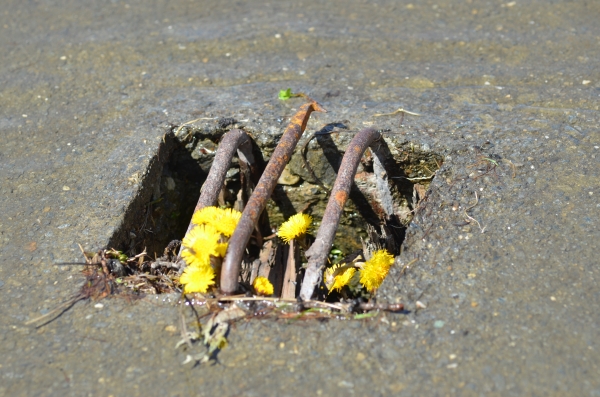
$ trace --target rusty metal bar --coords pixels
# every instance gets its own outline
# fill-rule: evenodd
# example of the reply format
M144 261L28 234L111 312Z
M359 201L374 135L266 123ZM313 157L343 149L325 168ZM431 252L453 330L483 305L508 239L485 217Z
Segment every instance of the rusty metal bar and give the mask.
M241 161L252 164L253 162L252 148L250 138L244 131L237 129L233 129L224 135L219 145L208 176L201 189L201 194L195 209L197 211L205 207L214 205L217 200L219 193L224 185L226 174L230 166L234 155L237 150Z
M368 128L361 131L352 139L345 152L323 218L314 243L306 252L308 263L300 293L300 298L305 301L312 298L315 288L321 281L326 261L333 242L343 209L348 197L361 158L366 149L382 137L375 128Z
M234 155L237 151L240 161L245 162L252 168L254 164L250 137L243 131L239 129L232 129L223 136L220 142L207 178L201 189L201 194L195 208L195 212L205 207L214 205L218 198L219 193L224 185L226 174L230 166ZM195 226L191 221L186 232L188 232ZM181 247L179 253L180 255L183 247Z
M313 111L326 112L317 102L303 104L298 111L292 118L271 157L253 193L247 203L237 227L229 241L227 252L222 266L220 283L221 291L226 294L234 294L238 288L239 269L245 249L256 223L275 187L278 179L284 168L291 158L293 151L299 140Z

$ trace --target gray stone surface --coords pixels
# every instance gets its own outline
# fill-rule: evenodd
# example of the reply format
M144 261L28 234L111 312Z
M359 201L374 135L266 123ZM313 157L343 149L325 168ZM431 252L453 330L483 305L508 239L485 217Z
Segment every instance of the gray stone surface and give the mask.
M404 395L600 395L598 225L600 206L599 171L600 3L591 1L404 1L256 2L159 0L154 2L6 1L0 13L0 292L0 395ZM237 322L217 365L181 366L186 352L175 349L178 310L170 297L152 297L134 304L118 298L90 304L80 303L51 324L37 329L23 323L48 311L73 294L83 282L78 268L56 264L81 259L77 242L90 249L103 248L122 223L127 206L141 191L137 181L156 158L165 125L202 117L230 116L245 119L260 134L279 133L298 102L279 103L277 91L288 86L311 95L331 111L310 120L309 132L328 122L344 120L355 130L374 122L399 139L446 156L425 203L410 228L400 263L419 260L402 274L398 263L379 292L381 299L406 302L409 315L382 315L370 321L287 322L270 320ZM508 161L500 161L495 171L480 178L474 164L495 155L508 160L517 168L515 177ZM402 127L396 117L372 117L402 107L423 114L406 118Z

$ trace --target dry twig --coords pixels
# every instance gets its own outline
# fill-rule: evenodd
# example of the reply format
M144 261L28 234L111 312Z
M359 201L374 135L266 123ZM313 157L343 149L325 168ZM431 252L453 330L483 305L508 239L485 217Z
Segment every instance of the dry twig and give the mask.
M466 208L465 208L464 212L465 218L465 222L469 223L473 221L477 224L482 234L485 232L485 227L482 228L481 224L474 218L469 215L468 212L470 210L476 206L478 204L479 200L477 192L475 190L475 196L476 200L474 204Z

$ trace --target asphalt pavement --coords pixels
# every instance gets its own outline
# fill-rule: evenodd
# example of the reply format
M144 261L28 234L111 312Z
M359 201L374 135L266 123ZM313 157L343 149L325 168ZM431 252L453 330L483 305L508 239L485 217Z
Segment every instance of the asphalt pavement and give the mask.
M0 20L0 395L223 395L434 395L600 395L600 274L597 248L600 207L600 115L600 3L591 1L332 1L326 2L151 1L11 1L4 1ZM280 133L300 101L280 102L276 93L288 87L317 99L330 112L314 115L307 127L309 134L329 123L343 122L353 131L372 124L387 131L386 142L397 149L434 153L445 158L407 231L402 253L378 294L379 302L405 303L406 314L382 313L368 320L293 321L258 319L235 322L218 362L197 366L183 365L186 349L174 347L179 339L179 310L174 295L154 295L133 303L120 297L80 303L40 329L24 323L50 311L78 291L83 281L80 267L61 264L82 260L78 244L90 250L127 242L132 224L140 214L165 163L163 138L168 126L199 118L198 128L212 128L221 116L245 121L258 140ZM403 107L421 116L381 116Z

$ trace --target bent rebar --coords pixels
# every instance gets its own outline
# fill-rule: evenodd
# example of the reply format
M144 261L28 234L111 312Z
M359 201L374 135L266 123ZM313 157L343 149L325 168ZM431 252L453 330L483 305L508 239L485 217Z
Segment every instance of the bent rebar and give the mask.
M201 188L201 193L195 208L194 212L198 211L205 207L214 205L218 198L219 193L224 185L226 174L231 164L234 155L237 151L240 161L247 163L252 168L254 164L254 159L252 151L251 139L243 130L237 129L232 129L223 136L220 142L207 178ZM188 233L194 226L191 220L187 230ZM179 253L181 255L182 248L181 246Z
M229 242L227 251L222 265L220 285L222 293L233 294L238 288L239 269L245 249L257 221L273 191L284 168L291 158L293 151L306 127L310 115L313 111L326 112L324 108L314 101L301 106L297 113L293 116L271 157L253 193L247 203L236 228Z
M344 155L327 205L314 244L305 252L308 262L299 297L304 301L311 300L316 286L321 282L325 263L332 245L344 206L349 196L350 191L361 158L366 149L381 138L381 134L373 128L366 128L358 133L349 144Z
M240 161L243 161L252 166L254 162L250 138L244 131L237 129L233 129L224 135L219 145L212 165L206 180L201 189L201 194L194 211L197 211L205 207L214 205L218 198L219 193L224 185L226 174L230 166L233 156L237 150Z

